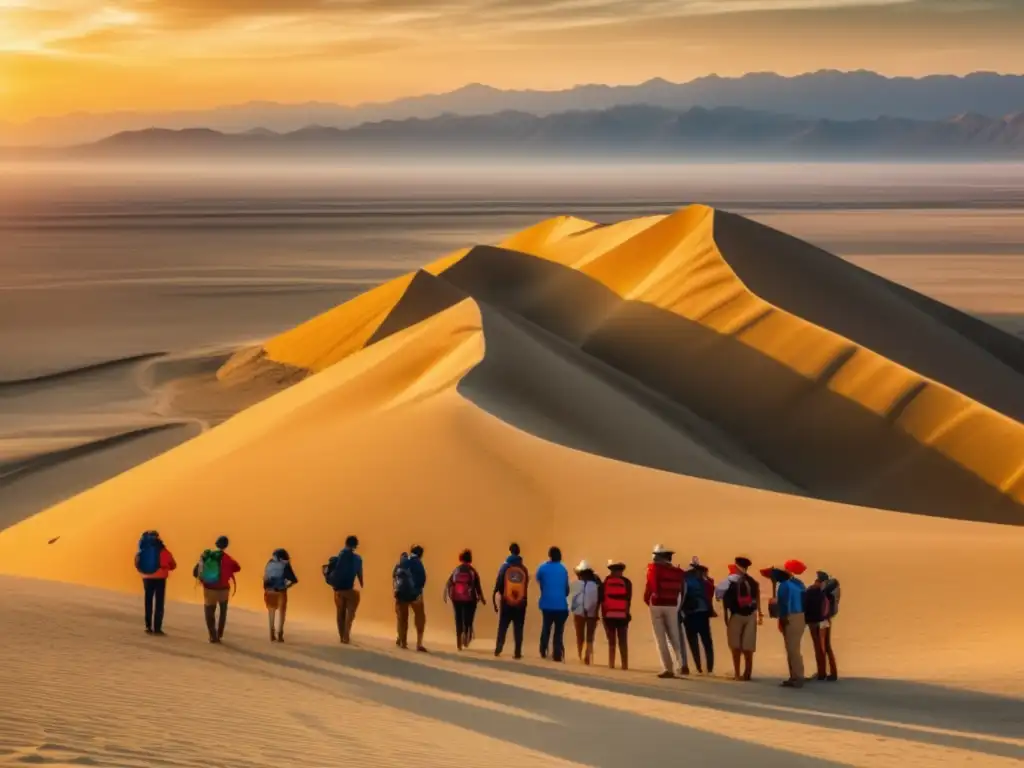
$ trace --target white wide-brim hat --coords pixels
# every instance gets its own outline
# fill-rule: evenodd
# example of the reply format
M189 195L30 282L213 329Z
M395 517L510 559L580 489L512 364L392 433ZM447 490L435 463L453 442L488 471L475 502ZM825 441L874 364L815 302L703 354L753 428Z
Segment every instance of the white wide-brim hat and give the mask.
M588 562L584 559L585 560L581 560L574 570L577 574L585 571L592 570L592 569Z

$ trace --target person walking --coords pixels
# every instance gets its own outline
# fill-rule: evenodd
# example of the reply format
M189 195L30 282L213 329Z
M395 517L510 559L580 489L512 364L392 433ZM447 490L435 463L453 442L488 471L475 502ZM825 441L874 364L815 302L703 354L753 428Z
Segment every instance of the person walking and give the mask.
M408 635L409 613L412 612L417 636L416 651L427 652L423 643L426 621L423 597L423 591L426 584L426 572L421 559L424 549L417 545L411 548L409 554L402 553L400 560L393 571L393 577L397 622L397 634L396 645L404 649L408 647Z
M831 579L825 571L818 571L814 582L807 589L804 596L804 610L805 620L811 636L816 662L816 679L822 681L838 681L837 665L831 643L831 623L834 616L833 610L834 592L829 593L826 588Z
M529 583L529 574L523 562L519 545L513 542L509 547L509 555L499 569L492 594L492 604L499 618L494 655L499 658L503 651L509 626L513 627L514 641L514 659L521 659Z
M354 535L349 535L346 539L344 548L322 568L326 582L333 589L336 612L336 621L340 644L351 644L351 630L361 598L361 590L364 586L362 557L356 553L360 540ZM358 582L359 589L355 589Z
M711 619L715 615L713 605L715 586L714 582L709 575L707 567L701 564L698 557L694 556L691 561L691 566L684 574L685 586L684 597L680 610L680 620L697 672L703 674L701 651L702 645L708 675L713 674L714 664L714 652L711 628Z
M780 629L782 629L789 670L789 678L781 683L783 687L794 688L802 688L804 683L804 666L801 645L806 626L804 599L806 588L798 576L806 570L806 566L799 560L788 560L784 565L784 573L778 586L777 603Z
M473 627L477 604L486 602L483 593L479 575L472 563L473 558L471 550L466 549L459 556L459 564L452 573L446 583L443 598L446 603L451 601L454 610L457 644L458 651L468 648L473 637Z
M171 571L176 570L176 563L171 552L167 549L158 532L153 530L142 533L135 559L135 567L142 577L144 590L144 613L146 634L161 636L165 634L162 630L165 606L166 583Z
M756 651L757 629L764 619L760 607L760 587L757 581L747 573L752 564L748 558L740 556L735 559L736 574L731 574L725 582L726 587L722 600L727 631L727 640L733 659L734 679L748 681L752 680L753 656ZM744 663L742 675L740 669L741 657Z
M625 564L617 560L609 560L607 566L610 572L604 581L601 598L601 612L609 649L609 667L614 670L616 658L616 647L620 653L622 670L628 670L628 627L631 620L632 583L624 574Z
M662 665L662 671L659 678L674 678L676 669L681 676L689 674L678 618L678 612L683 599L684 577L682 569L672 563L674 552L658 544L652 551L653 558L647 569L644 601L649 607L654 634Z
M540 637L540 658L547 658L550 643L552 654L552 659L556 662L562 662L564 658L564 629L569 613L567 600L570 590L569 574L562 562L562 551L556 546L551 546L548 553L549 560L537 568L535 579L540 589L539 607L542 613L542 627Z
M204 599L204 613L210 643L220 643L224 637L229 599L232 593L232 585L237 590L235 576L241 569L239 563L226 552L229 545L228 536L220 536L215 543L215 549L208 549L204 551L193 571L193 576L203 585ZM219 617L217 611L219 605Z
M601 582L587 561L583 559L575 569L577 580L571 585L570 608L573 617L578 657L585 665L590 665L593 657L596 631L601 603Z
M288 590L298 582L290 561L287 551L279 548L274 551L271 558L265 566L263 582L265 605L268 611L268 618L271 641L284 642L283 631L286 616L288 597ZM280 620L275 632L275 618L279 612Z

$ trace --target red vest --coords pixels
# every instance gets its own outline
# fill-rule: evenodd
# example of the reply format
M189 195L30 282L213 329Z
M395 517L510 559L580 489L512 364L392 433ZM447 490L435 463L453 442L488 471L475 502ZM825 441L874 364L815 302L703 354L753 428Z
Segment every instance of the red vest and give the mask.
M629 615L629 609L628 592L625 579L620 576L609 576L603 584L604 594L602 604L603 617L607 619L626 619Z
M684 571L671 563L651 563L654 573L654 588L650 604L656 606L676 606L684 584Z

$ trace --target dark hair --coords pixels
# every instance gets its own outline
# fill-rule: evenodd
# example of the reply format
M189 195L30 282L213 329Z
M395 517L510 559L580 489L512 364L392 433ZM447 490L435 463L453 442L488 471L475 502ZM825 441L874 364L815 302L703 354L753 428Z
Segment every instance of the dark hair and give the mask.
M510 554L516 556L520 555L520 546L514 542L509 545L509 550Z
M468 564L472 563L473 557L471 549L467 549L460 553L459 559L463 563Z
M562 553L559 547L555 546L549 547L548 555L550 560L556 562L560 562L562 559Z
M215 545L218 549L222 550L226 549L229 545L229 540L227 536L221 536L216 540Z
M284 548L281 548L274 550L273 555L277 557L280 560L286 561L290 560L288 552Z
M410 548L410 553L418 557L422 557L425 548L419 545L415 545Z
M357 537L353 535L349 535L345 541L345 546L351 549L358 547L359 541Z

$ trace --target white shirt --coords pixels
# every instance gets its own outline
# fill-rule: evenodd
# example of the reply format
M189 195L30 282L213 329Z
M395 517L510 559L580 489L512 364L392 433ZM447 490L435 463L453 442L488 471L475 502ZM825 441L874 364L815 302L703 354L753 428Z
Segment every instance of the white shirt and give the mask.
M570 601L572 614L594 618L598 616L600 586L596 582L590 581L577 580L572 583L570 591Z

